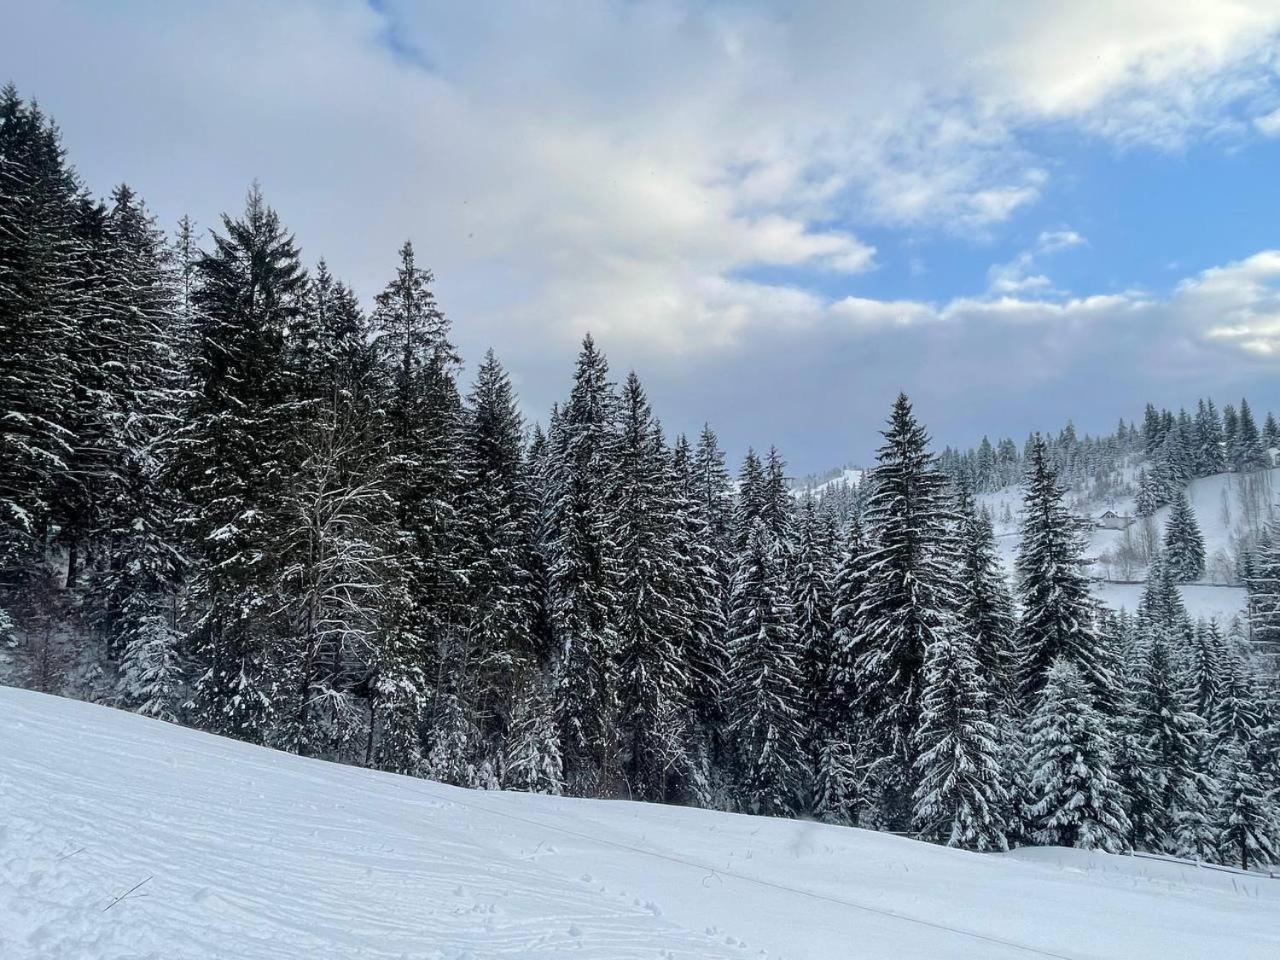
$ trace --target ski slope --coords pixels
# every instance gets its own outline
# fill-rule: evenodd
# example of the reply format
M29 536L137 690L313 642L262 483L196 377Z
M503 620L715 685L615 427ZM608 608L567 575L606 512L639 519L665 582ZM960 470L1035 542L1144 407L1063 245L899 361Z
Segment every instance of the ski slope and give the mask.
M1063 849L1037 849L1004 856L977 855L853 829L649 805L474 792L281 754L97 706L0 686L0 958L77 960L351 958L582 958L588 960L639 958L898 958L1271 958L1280 957L1280 880Z

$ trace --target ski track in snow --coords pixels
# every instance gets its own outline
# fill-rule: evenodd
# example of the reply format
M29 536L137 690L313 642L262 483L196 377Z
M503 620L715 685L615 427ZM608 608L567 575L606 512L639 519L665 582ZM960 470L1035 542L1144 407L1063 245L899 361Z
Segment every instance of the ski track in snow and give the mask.
M294 757L88 704L0 686L0 956L6 959L133 960L184 958L581 958L588 960L639 958L1028 958L1274 958L1280 956L1280 880L1237 876L1181 865L1053 848L996 856L965 853L867 831L653 805L480 792Z

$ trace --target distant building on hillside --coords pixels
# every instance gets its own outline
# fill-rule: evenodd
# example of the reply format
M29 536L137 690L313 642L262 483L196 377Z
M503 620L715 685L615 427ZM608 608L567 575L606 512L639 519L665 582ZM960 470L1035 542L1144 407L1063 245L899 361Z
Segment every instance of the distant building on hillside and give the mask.
M1127 516L1121 515L1113 510L1108 509L1094 518L1095 525L1100 528L1122 530L1128 527L1132 523L1132 518Z

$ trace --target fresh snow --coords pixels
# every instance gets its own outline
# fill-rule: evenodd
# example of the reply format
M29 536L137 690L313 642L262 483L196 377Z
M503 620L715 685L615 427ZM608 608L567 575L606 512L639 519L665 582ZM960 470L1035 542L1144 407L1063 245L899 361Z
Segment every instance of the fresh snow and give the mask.
M478 792L286 755L98 706L0 687L0 958L188 959L193 958L585 958L900 958L1272 958L1280 956L1280 881L1170 862L1039 847L1001 856L967 853L862 830L654 805Z

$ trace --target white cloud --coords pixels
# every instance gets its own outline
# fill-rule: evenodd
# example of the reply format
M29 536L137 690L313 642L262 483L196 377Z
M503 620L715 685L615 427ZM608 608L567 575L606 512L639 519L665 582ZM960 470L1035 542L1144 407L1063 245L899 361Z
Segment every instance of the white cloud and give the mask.
M257 175L312 257L323 254L367 296L384 283L397 243L411 235L439 276L444 302L473 338L504 350L555 349L590 326L641 352L694 354L737 346L755 331L779 328L893 329L990 315L1063 323L1125 305L1057 295L1040 259L1084 242L1069 229L1044 234L1023 256L990 270L988 299L943 305L818 295L793 280L749 281L743 276L868 272L882 255L859 232L889 226L981 236L1038 202L1055 167L1025 144L1022 131L1055 123L1114 142L1171 148L1234 128L1238 103L1263 109L1280 9L1272 0L1182 0L1016 7L1005 3L857 5L798 3L774 8L677 3L519 4L441 10L391 4L390 13L324 0L261 4L246 1L194 8L150 4L133 17L90 3L25 4L9 18L0 54L20 87L41 97L63 124L75 158L99 191L128 176L168 218L190 210L207 226ZM1264 320L1250 316L1249 337L1215 335L1222 344L1269 342ZM38 38L55 35L65 55L51 62ZM395 56L386 40L389 30L415 55ZM1252 122L1264 134L1280 123L1270 113Z
M1255 128L1263 135L1269 137L1275 137L1280 136L1280 107L1269 113L1256 117L1252 121Z

